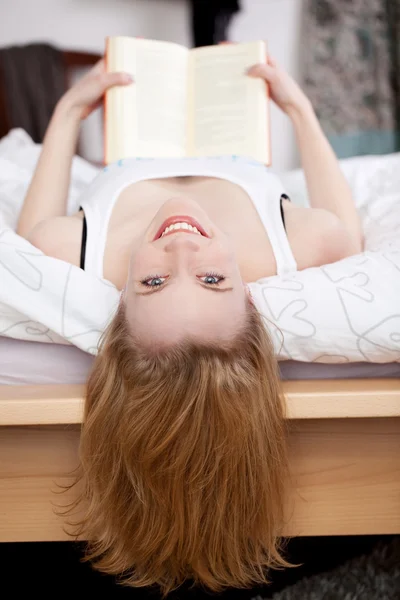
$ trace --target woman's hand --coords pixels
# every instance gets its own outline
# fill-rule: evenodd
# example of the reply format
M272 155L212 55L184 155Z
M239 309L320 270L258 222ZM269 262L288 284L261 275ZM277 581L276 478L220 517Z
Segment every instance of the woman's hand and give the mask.
M310 107L310 101L300 87L290 75L277 65L277 63L268 55L266 63L254 65L248 69L247 74L253 77L258 77L264 79L269 86L270 94L273 101L278 105L281 110L290 116L294 112Z
M69 113L72 113L80 120L87 118L93 111L101 105L104 93L110 88L117 85L128 85L134 82L130 74L120 72L106 73L105 60L101 59L87 74L80 79L64 94L59 103L60 106Z

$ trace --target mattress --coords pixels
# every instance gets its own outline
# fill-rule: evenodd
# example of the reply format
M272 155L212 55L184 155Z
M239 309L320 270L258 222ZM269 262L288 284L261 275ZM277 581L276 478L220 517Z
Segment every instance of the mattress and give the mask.
M0 341L0 385L57 384L80 384L86 381L94 357L73 346L23 341L2 337ZM280 365L282 379L287 380L310 379L373 378L400 378L400 363L357 363L335 364L307 363L292 361L282 361Z

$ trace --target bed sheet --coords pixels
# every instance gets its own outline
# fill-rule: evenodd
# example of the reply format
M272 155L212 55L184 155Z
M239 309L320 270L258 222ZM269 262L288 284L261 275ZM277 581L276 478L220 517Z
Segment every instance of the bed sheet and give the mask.
M93 361L92 356L73 346L22 341L3 337L0 341L0 385L57 384L81 384L85 383ZM400 377L400 363L375 364L367 363L334 364L330 365L311 363L302 363L294 361L284 361L279 363L282 379L287 380L312 379L322 379Z

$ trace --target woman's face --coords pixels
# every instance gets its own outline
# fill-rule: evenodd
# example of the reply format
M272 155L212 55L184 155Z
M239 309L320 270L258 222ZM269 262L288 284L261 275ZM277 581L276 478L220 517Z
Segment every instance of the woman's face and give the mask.
M127 282L123 297L126 308L126 316L132 329L142 342L157 346L172 345L185 336L204 341L228 340L234 336L246 313L246 291L229 237L213 223L201 207L195 201L173 198L164 203L132 251ZM176 221L198 227L198 231L177 226ZM165 231L172 222L175 227Z

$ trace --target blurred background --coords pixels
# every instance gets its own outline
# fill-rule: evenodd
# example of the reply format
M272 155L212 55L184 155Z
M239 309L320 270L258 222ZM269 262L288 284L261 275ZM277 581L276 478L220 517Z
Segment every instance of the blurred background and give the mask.
M34 73L35 48L31 47L15 58L12 47L34 43L47 43L63 51L76 51L100 54L104 51L104 40L107 35L129 35L176 42L190 47L211 44L226 39L234 41L266 40L272 56L304 86L339 157L393 152L400 149L400 0L251 0L34 0L14 0L0 3L0 77L0 118L10 101L3 89L9 90L23 72ZM290 124L274 105L271 110L271 132L274 170L280 171L298 167L298 159ZM101 113L96 113L85 123L79 152L91 161L102 161ZM54 60L43 49L35 54L45 64L46 60L52 62L48 69L54 68ZM0 130L2 136L10 126L19 125L9 120ZM74 66L70 81L81 74L81 69ZM12 101L14 113L18 94L14 89ZM37 89L37 81L31 85Z

